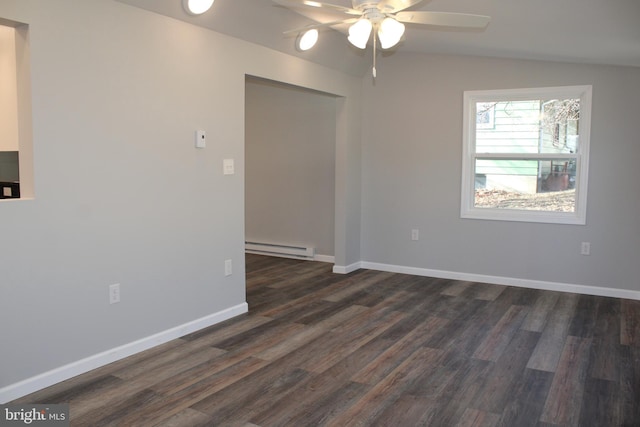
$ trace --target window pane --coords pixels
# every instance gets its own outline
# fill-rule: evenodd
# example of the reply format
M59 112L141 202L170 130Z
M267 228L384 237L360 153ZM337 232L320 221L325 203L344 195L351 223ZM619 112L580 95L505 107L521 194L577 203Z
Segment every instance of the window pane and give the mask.
M475 163L475 180L474 207L482 208L529 210L555 212L575 212L576 205L575 196L576 161L563 159L553 160L523 160L477 159Z
M533 99L532 100L481 102L476 102L476 131L475 140L477 153L576 153L578 148L578 129L580 110L580 99Z

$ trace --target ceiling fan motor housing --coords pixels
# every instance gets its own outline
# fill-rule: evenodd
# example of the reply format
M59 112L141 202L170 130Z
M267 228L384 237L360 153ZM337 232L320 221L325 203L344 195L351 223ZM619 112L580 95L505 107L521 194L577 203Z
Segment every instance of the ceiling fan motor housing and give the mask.
M378 7L378 2L369 0L353 0L353 5L354 9L362 11L362 16L370 21L374 25L379 24L386 16Z

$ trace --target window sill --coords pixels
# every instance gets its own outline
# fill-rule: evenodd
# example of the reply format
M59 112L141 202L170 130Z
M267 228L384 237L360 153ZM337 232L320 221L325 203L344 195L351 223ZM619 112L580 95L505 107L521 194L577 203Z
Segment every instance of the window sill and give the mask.
M503 209L479 208L475 208L461 213L461 219L468 219L507 221L541 223L561 224L572 225L586 225L586 218L575 213L571 213L536 211L511 209L507 210Z

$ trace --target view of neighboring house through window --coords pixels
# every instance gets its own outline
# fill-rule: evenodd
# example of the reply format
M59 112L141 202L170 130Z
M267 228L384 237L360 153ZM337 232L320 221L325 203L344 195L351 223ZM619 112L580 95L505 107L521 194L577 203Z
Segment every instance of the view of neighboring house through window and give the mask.
M464 92L464 148L461 216L465 218L584 224L586 216L587 177L591 97L591 86L573 86L569 87Z

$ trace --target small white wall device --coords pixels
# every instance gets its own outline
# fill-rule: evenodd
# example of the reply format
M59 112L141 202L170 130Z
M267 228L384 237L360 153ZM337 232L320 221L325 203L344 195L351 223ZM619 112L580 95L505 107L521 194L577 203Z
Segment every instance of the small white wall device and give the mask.
M206 134L204 130L199 130L197 131L196 132L196 140L195 144L196 148L205 148L206 146Z

